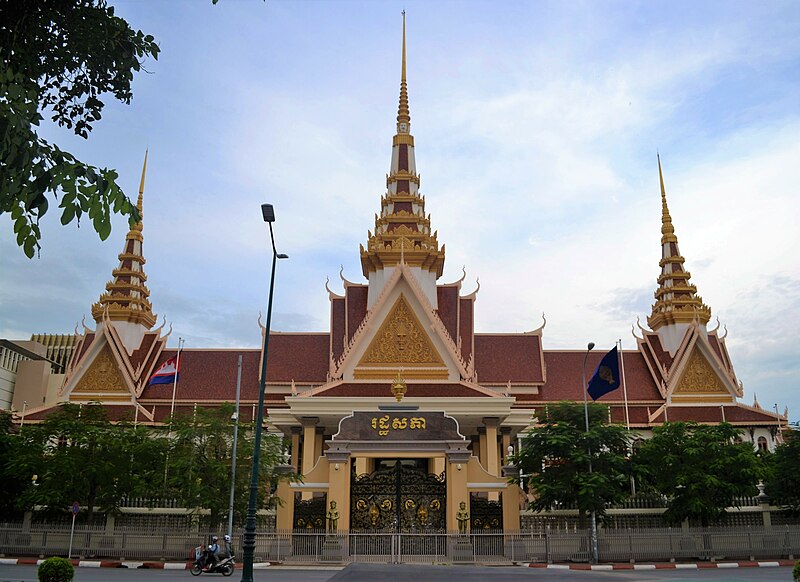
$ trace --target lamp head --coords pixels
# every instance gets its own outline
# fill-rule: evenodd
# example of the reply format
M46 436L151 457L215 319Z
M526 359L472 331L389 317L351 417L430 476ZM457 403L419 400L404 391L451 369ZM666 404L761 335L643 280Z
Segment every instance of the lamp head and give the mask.
M261 205L263 220L266 222L271 223L275 221L275 217L273 205L269 204L263 204Z
M587 346L587 350L590 351L595 347L595 343L593 342L589 342Z
M279 259L287 259L290 257L286 254L284 254L280 253L282 254L278 254L275 256Z

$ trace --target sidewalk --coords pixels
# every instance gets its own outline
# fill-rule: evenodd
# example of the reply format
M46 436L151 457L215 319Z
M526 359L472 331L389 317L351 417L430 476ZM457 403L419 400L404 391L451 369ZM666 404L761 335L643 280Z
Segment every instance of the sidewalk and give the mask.
M643 563L639 564L623 563L613 563L593 565L585 564L564 564L522 563L517 566L546 569L594 571L633 570L694 569L760 568L769 567L794 567L795 561L791 560L774 560L772 561L738 561L679 563ZM193 561L179 562L92 560L83 560L73 559L72 564L76 567L99 568L158 569L180 570L190 569ZM264 569L270 567L312 569L327 569L336 570L340 569L345 565L314 565L310 564L294 566L285 566L278 562L262 562L253 564L253 569ZM0 558L0 565L39 565L44 559L28 558ZM236 568L241 568L241 564L237 564Z

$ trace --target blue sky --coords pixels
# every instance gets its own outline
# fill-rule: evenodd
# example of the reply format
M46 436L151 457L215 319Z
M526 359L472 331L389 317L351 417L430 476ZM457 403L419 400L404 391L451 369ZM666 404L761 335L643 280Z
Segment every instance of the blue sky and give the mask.
M88 163L115 167L128 194L135 195L145 148L150 147L145 203L145 257L154 308L191 347L257 347L257 313L265 307L269 265L268 236L258 208L263 201L275 204L278 248L292 257L278 269L273 329L288 331L328 330L327 276L338 290L340 264L349 280L362 281L357 245L365 242L385 185L398 98L401 9L408 15L408 79L417 164L433 225L447 249L444 281L456 280L466 265L465 293L482 281L475 314L478 331L522 331L537 328L546 312L545 348L578 348L590 341L610 348L619 337L632 349L631 325L648 316L659 270L660 208L656 151L661 153L670 208L683 256L702 297L729 332L727 343L749 404L755 393L764 408L789 406L792 420L800 419L800 397L795 378L800 374L800 266L793 250L800 246L800 197L800 6L792 2L392 2L169 1L111 2L134 27L155 36L163 52L135 80L132 105L110 103L88 142L49 126L43 133ZM105 243L87 226L62 228L54 211L45 218L42 258L30 261L15 247L9 218L0 216L0 337L25 338L34 332L68 333L91 309L116 263L126 228L120 219Z

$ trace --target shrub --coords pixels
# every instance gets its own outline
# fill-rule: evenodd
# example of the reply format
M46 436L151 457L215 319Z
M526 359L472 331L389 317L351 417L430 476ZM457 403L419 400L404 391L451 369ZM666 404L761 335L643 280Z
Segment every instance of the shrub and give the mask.
M39 582L72 582L74 575L74 570L73 566L69 560L59 557L51 557L42 562L38 569L38 576Z
M800 581L800 560L798 561L797 561L793 569L793 579L796 581Z

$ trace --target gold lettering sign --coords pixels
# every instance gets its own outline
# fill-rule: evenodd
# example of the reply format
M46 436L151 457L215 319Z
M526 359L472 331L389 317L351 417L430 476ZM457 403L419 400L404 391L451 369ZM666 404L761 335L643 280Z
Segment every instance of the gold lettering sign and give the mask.
M379 436L387 436L392 431L421 430L426 430L426 418L422 417L411 417L410 419L406 417L390 417L390 415L385 415L380 417L373 417L370 424L373 430L377 431Z

